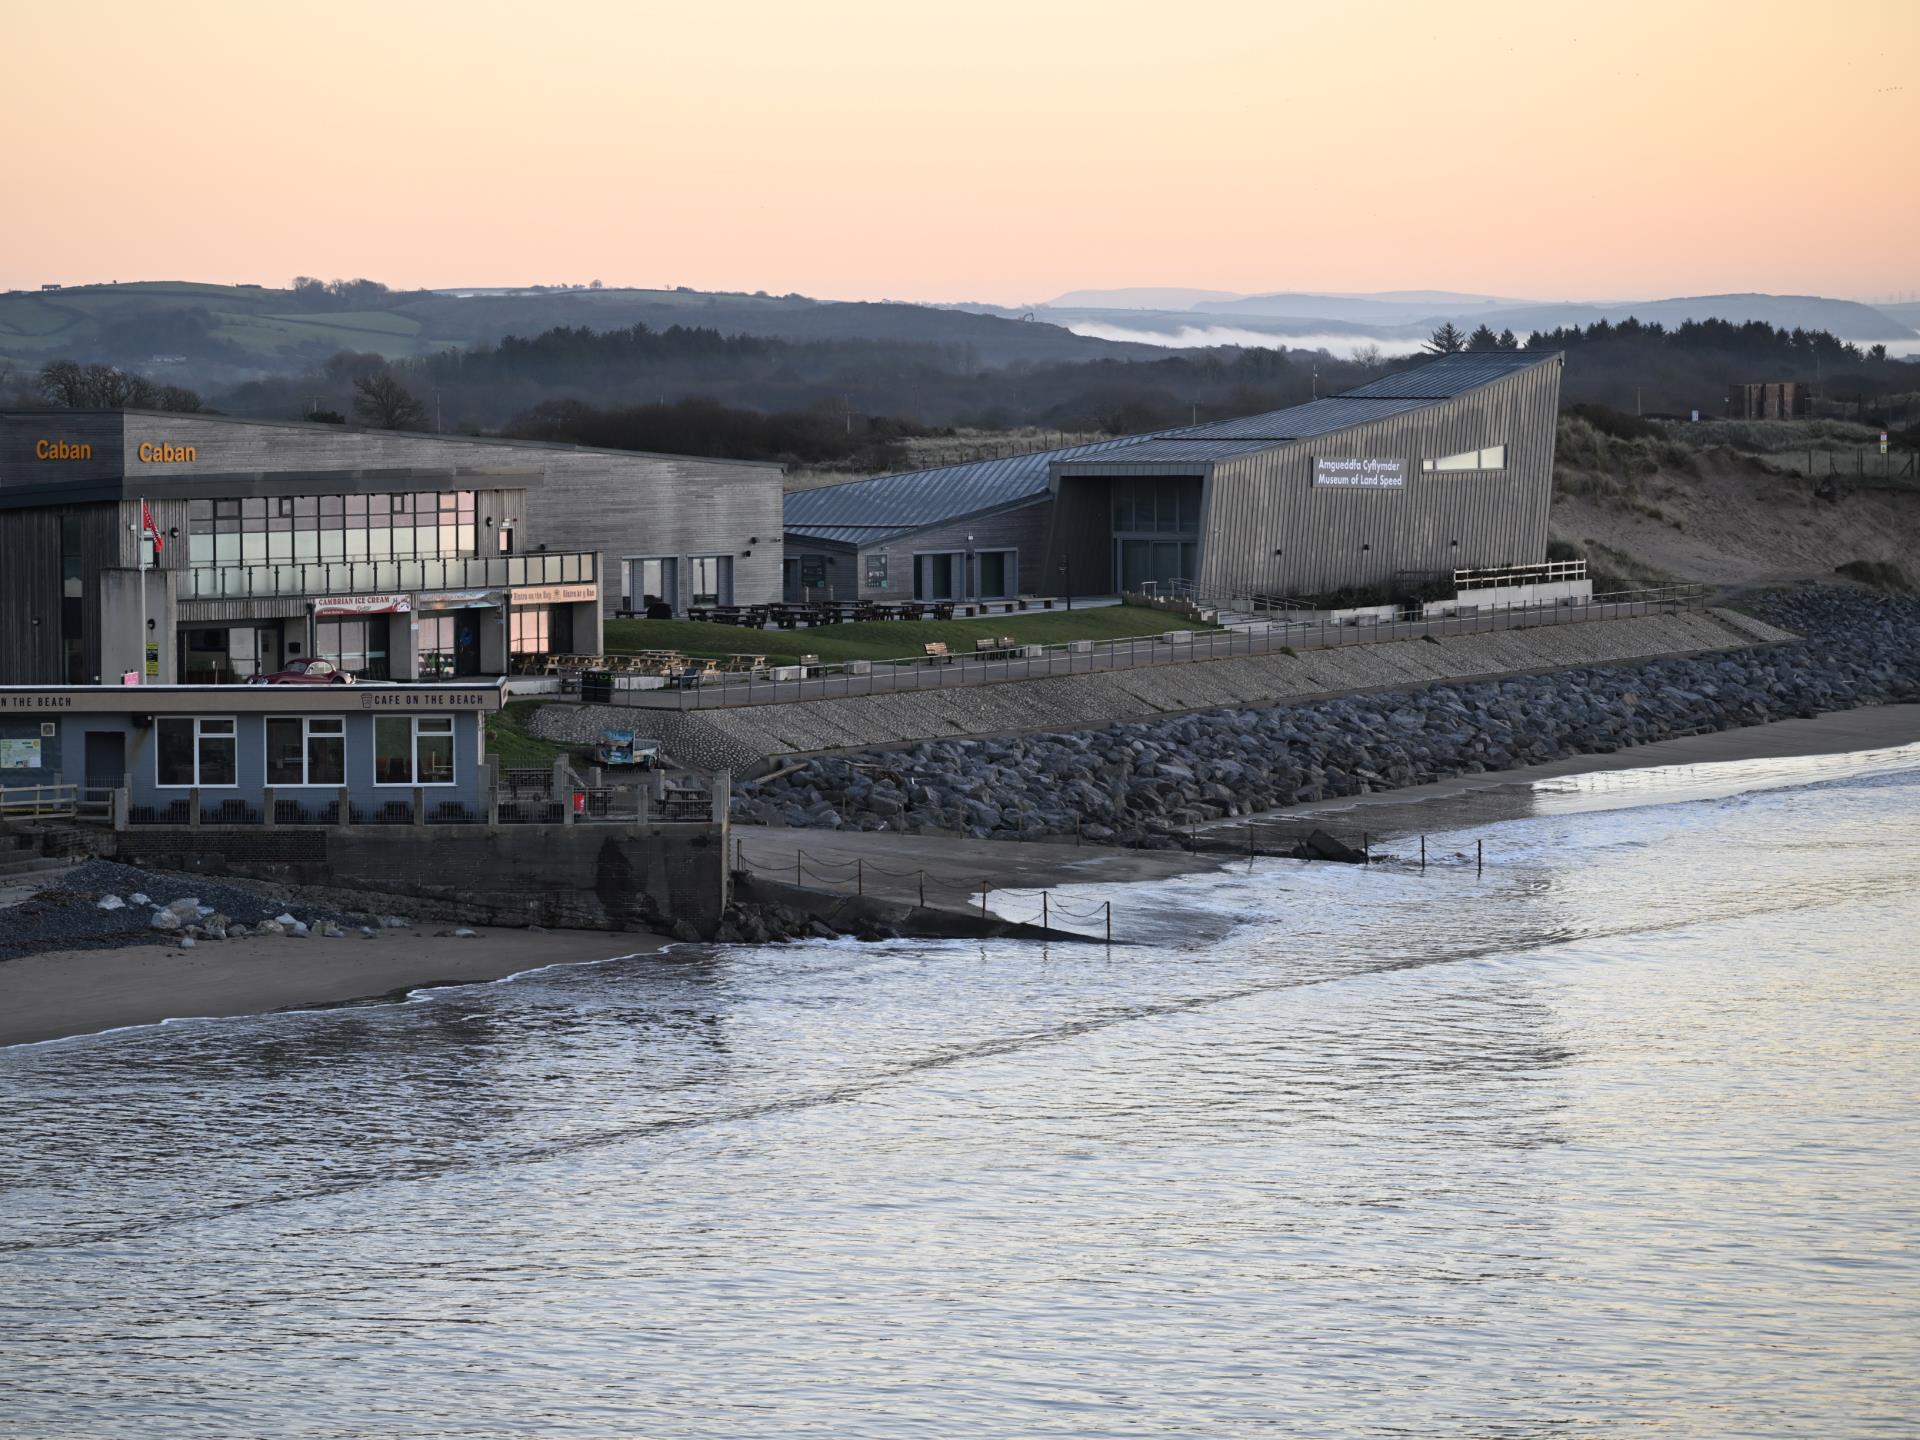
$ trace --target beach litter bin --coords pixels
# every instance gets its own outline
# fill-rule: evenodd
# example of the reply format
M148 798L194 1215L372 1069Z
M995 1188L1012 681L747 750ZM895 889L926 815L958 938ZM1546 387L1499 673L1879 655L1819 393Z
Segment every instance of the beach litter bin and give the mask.
M587 671L581 677L580 696L582 703L599 704L611 704L613 700L614 678L610 671Z

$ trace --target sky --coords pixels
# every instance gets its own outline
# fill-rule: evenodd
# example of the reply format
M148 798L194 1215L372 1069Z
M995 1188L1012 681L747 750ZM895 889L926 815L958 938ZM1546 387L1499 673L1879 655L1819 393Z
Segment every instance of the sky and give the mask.
M1920 295L1920 0L1483 3L966 0L817 0L744 3L631 0L334 0L331 4L0 0L0 29L14 58L0 102L0 180L11 202L0 228L0 287L158 278L283 285L300 273L426 287L575 283L793 292L836 298L1034 302L1076 288L1175 284L1237 291L1441 288L1528 298L1620 299L1751 290L1886 299Z

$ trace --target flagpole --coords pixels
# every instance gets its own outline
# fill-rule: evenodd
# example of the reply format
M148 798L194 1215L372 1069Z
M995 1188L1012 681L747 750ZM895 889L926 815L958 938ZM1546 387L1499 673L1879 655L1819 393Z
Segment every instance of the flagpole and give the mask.
M136 662L141 685L148 684L145 665L146 633L145 625L150 618L150 602L149 589L146 576L148 568L148 504L143 494L140 500L140 515L139 528L141 591L142 603L141 629L136 638Z

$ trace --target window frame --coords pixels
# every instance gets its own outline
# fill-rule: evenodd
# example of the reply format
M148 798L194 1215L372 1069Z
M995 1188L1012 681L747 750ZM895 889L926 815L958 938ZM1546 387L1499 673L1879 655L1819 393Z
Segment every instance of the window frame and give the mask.
M182 791L196 789L239 789L239 755L237 715L160 715L154 717L154 785L156 789ZM161 726L182 721L192 723L193 779L186 782L171 782L161 779ZM231 728L224 733L213 732L210 738L230 740L233 744L233 780L225 783L208 783L201 779L203 727L208 722L223 723Z
M458 738L453 715L376 715L374 719L374 729L372 751L372 785L381 789L450 788L458 785ZM402 781L388 781L381 778L379 761L380 757L379 730L382 721L408 723L410 778ZM420 751L421 726L423 722L444 725L446 729L427 732L437 737L443 734L449 739L449 777L444 780L426 780L418 778L421 772Z
M300 789L319 788L333 790L347 783L345 715L268 715L263 717L263 771L266 787L274 789ZM273 766L271 726L276 722L298 722L301 726L300 766L302 778L296 782L275 781L271 778ZM341 745L341 780L334 782L313 780L311 744L316 735L312 728L315 722L337 726L336 730L318 732L323 738L338 739Z
M1500 473L1505 472L1507 445L1504 441L1442 456L1422 459L1420 463L1421 472L1429 474L1459 474ZM1461 460L1472 456L1473 464L1449 464L1445 462ZM1487 463L1489 456L1497 456L1495 463Z

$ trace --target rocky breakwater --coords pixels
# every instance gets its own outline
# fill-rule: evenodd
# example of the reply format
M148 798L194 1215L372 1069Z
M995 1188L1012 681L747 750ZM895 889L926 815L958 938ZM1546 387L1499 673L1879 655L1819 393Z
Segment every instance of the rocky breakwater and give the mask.
M1803 637L1786 645L1262 708L1221 710L1091 730L996 739L926 741L902 750L816 760L735 794L733 814L737 822L865 831L936 829L982 837L1041 837L1079 831L1089 839L1139 845L1171 845L1180 828L1220 818L1618 749L1691 734L1882 703L1920 701L1920 599L1826 590L1771 595L1755 606L1763 619Z

